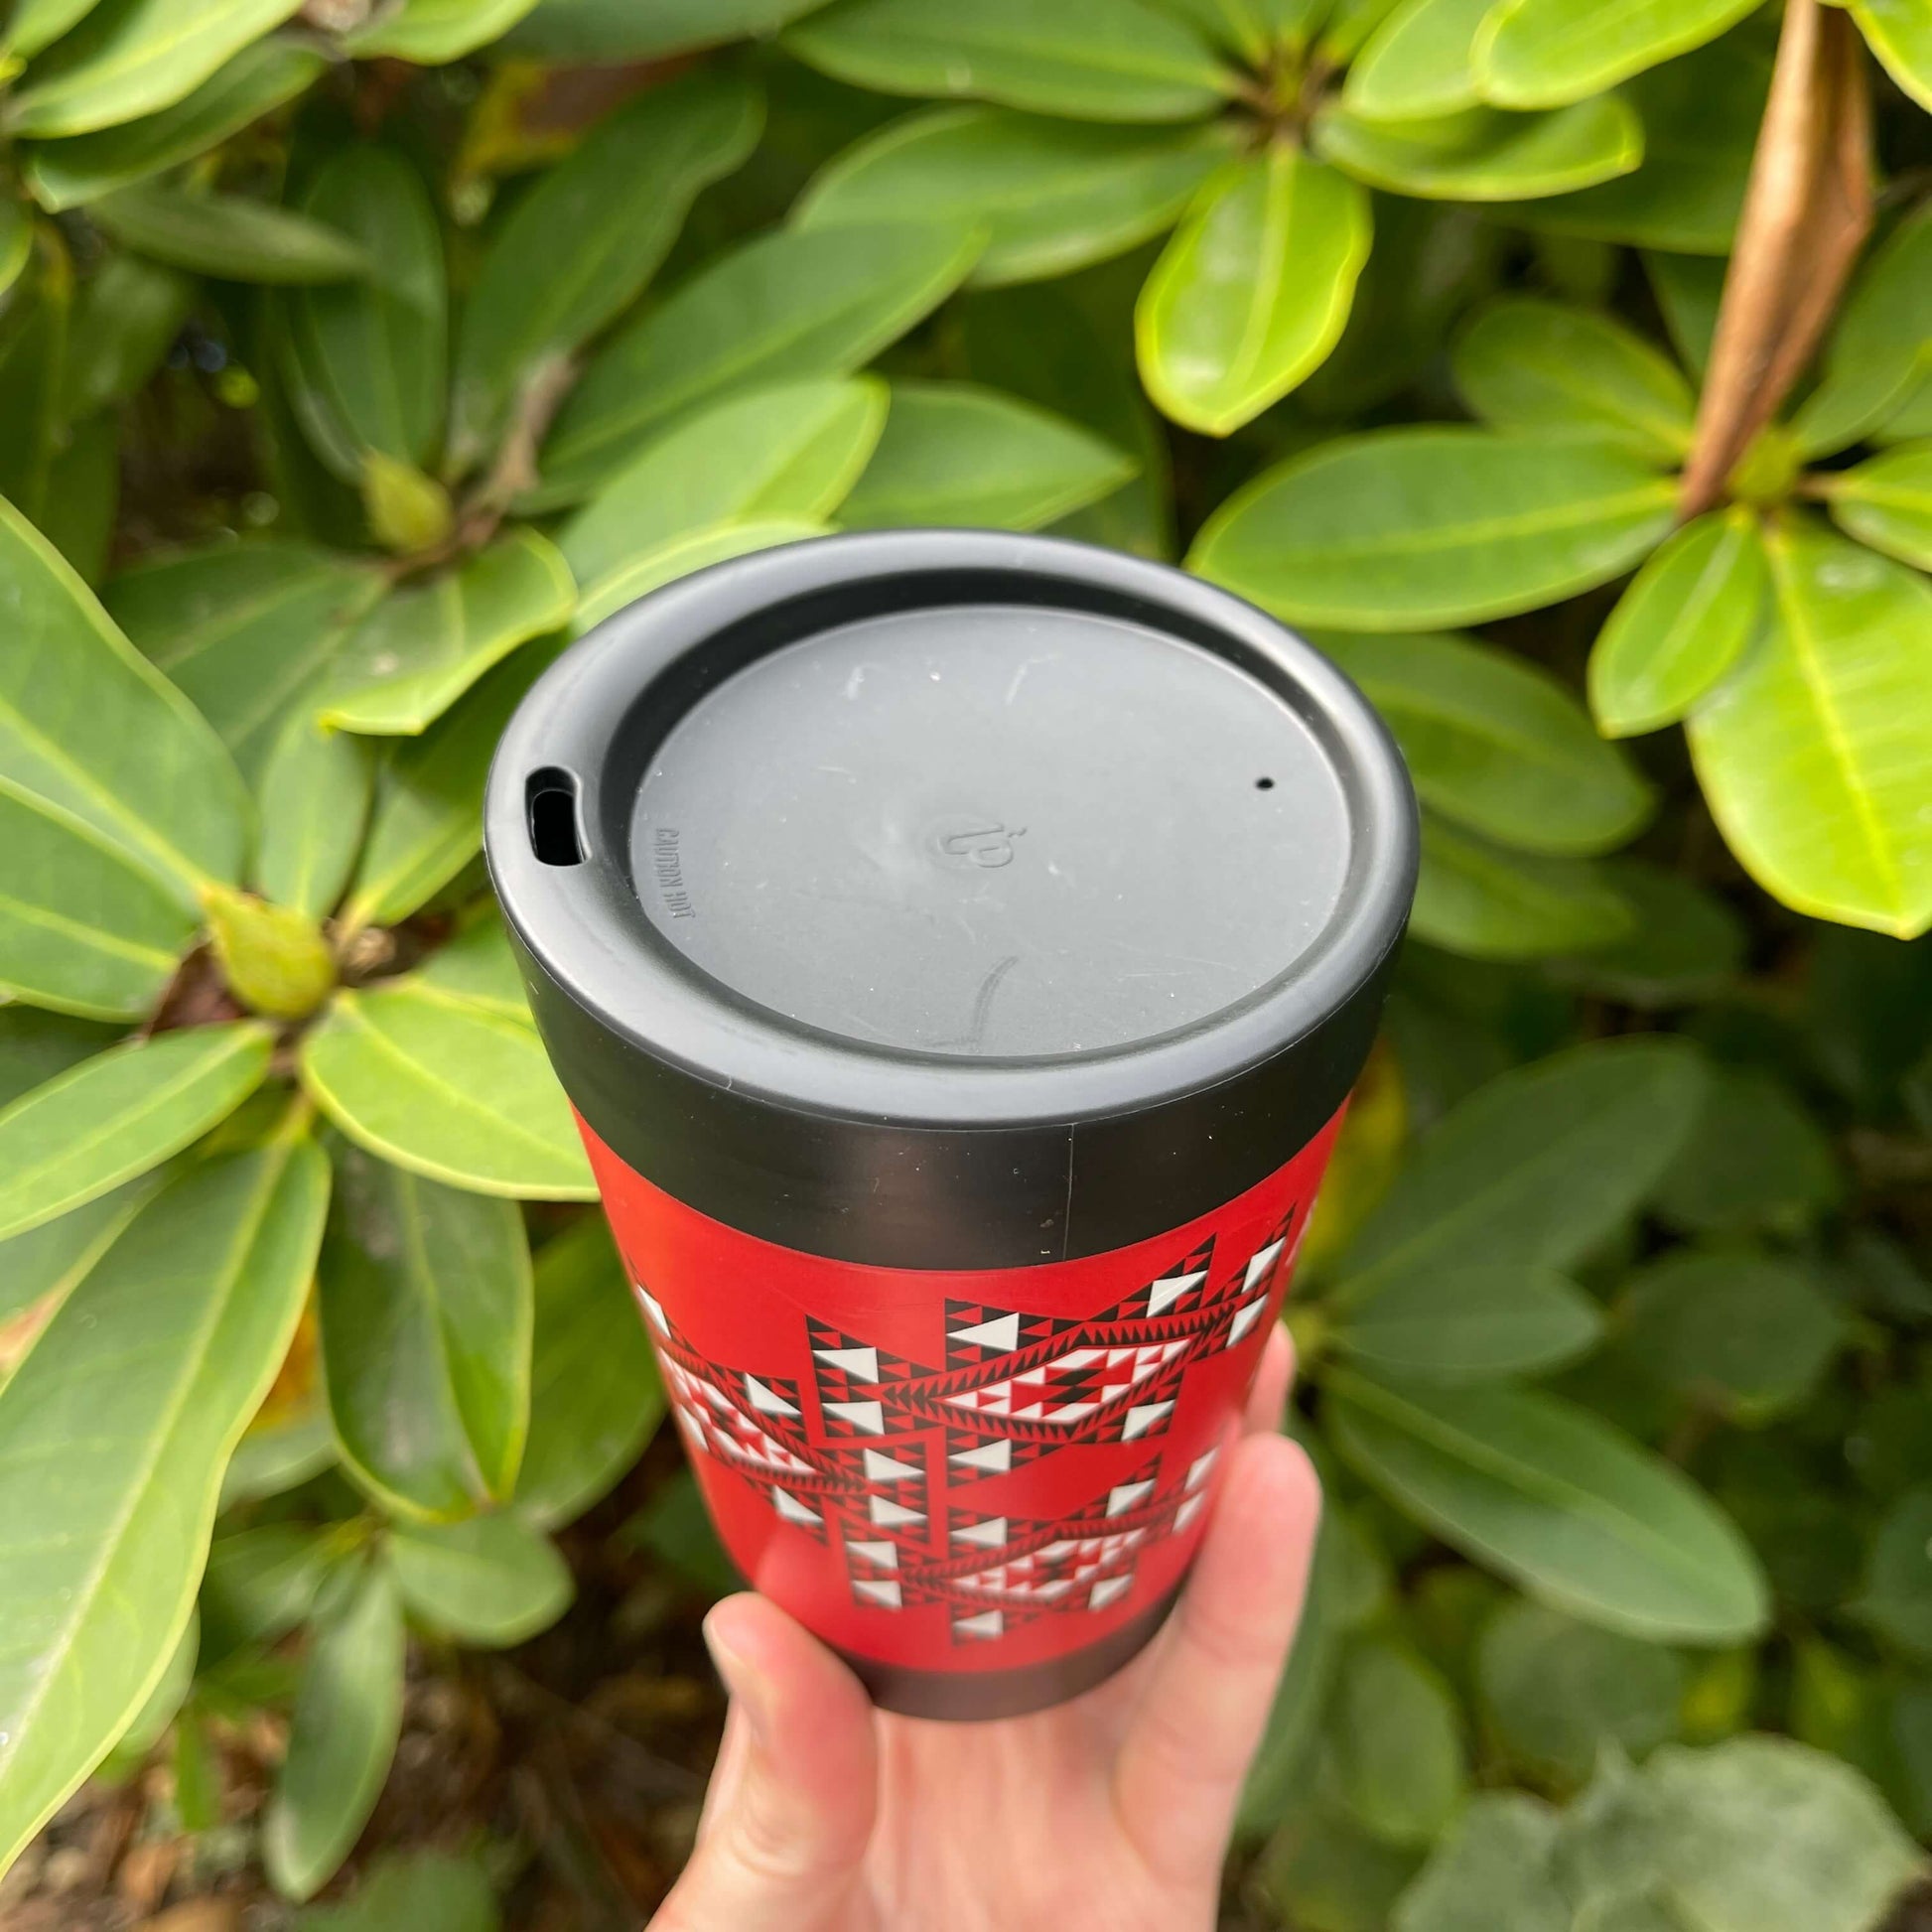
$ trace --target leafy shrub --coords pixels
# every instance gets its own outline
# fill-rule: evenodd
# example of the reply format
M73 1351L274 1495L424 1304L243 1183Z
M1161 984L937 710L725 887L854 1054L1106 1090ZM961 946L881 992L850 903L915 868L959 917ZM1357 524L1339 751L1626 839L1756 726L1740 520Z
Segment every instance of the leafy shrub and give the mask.
M397 1740L409 1639L511 1646L562 1614L573 1583L550 1539L631 1467L663 1410L616 1256L593 1215L591 1180L478 867L483 771L518 696L575 633L683 571L839 525L1039 526L1173 557L1314 631L1390 720L1425 804L1425 874L1384 1041L1351 1117L1295 1304L1306 1431L1331 1490L1310 1611L1245 1807L1254 1898L1309 1929L1866 1928L1921 1866L1900 1825L1932 1831L1932 1445L1925 1422L1932 1009L1932 25L1912 0L1602 6L1564 0L15 0L0 69L0 1863L96 1768L124 1772L171 1739L176 1823L211 1826L220 1743L263 1712L287 1736L256 1844L271 1882L299 1902L330 1882L369 1818ZM492 1919L474 1882L402 1863L314 1924L399 1924L420 1892L468 1925ZM674 1482L632 1528L698 1590L719 1583Z

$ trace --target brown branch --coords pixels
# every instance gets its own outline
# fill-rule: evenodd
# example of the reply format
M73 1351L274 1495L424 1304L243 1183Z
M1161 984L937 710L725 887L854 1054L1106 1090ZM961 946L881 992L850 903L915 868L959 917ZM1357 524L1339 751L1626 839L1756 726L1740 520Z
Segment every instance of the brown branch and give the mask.
M1787 0L1777 58L1721 308L1690 456L1680 492L1679 515L1687 520L1716 502L1730 472L1809 362L1872 221L1868 74L1857 29L1848 15L1817 0Z

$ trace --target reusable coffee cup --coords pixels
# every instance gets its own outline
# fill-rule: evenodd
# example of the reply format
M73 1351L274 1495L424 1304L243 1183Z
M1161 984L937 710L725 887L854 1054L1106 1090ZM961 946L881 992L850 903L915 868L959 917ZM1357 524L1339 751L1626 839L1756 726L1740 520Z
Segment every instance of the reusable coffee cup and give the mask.
M571 1099L712 1520L744 1576L844 1655L886 1709L944 1719L1007 1716L1065 1700L1104 1679L1147 1643L1176 1597L1378 1011L1417 876L1415 805L1399 756L1363 697L1310 645L1238 599L1167 567L1060 540L955 530L845 535L754 554L684 579L614 615L538 679L501 740L486 791L486 849L543 1039Z

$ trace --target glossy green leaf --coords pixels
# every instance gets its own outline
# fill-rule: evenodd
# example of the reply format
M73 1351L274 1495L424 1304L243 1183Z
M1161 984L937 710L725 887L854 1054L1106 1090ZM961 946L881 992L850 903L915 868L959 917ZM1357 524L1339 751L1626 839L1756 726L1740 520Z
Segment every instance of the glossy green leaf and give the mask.
M1586 1624L1540 1604L1519 1601L1506 1604L1484 1629L1477 1652L1477 1679L1483 1716L1511 1758L1537 1772L1580 1782L1587 1777L1606 1741L1632 1752L1644 1752L1674 1735L1687 1673L1680 1658L1667 1648Z
M596 1190L573 1120L532 1024L410 977L371 990L340 992L321 1025L303 1041L301 1067L305 1085L331 1119L356 1143L414 1173L486 1193L549 1199L593 1199Z
M407 1642L395 1582L384 1568L371 1565L348 1599L314 1635L291 1722L288 1750L262 1823L261 1857L270 1880L282 1895L299 1901L311 1897L336 1871L366 1824L389 1770L401 1729Z
M836 78L893 94L976 96L1031 111L1076 119L1131 122L1188 119L1212 113L1234 89L1236 79L1184 24L1137 0L1061 0L1045 13L1026 0L980 0L966 11L941 0L841 0L793 28L785 38L790 51Z
M17 0L0 34L0 46L7 54L23 60L29 58L57 40L93 8L98 0Z
M1410 929L1428 942L1470 958L1496 960L1534 959L1612 943L1632 932L1633 915L1601 869L1588 861L1508 850L1429 815L1423 823L1422 864Z
M0 779L0 989L34 1004L96 1019L136 1018L150 1011L190 946L199 920L123 852L82 821L43 801L17 794Z
M817 518L836 510L873 456L886 422L890 391L877 377L824 377L737 393L690 416L652 441L560 530L558 542L590 605L603 607L607 581L675 542L726 523Z
M22 203L9 196L0 199L0 295L5 295L19 279L33 255L34 224L31 210Z
M1545 115L1518 115L1478 106L1441 117L1387 123L1371 121L1339 107L1323 111L1314 122L1314 147L1321 158L1372 186L1429 199L1480 202L1509 202L1564 195L1629 174L1640 165L1644 152L1642 127L1630 105L1616 94L1605 94Z
M373 923L394 923L420 907L477 854L482 845L482 793L491 755L518 701L557 652L549 642L528 645L491 669L428 731L395 750L379 775L366 843L343 918L350 929Z
M1107 494L1134 474L1133 460L1081 427L996 391L969 384L904 382L894 385L891 411L876 453L839 510L841 524L854 528L968 526L1027 530L1035 528Z
M1454 1389L1386 1385L1338 1370L1329 1376L1325 1414L1340 1451L1371 1486L1464 1553L1515 1580L1530 1595L1592 1623L1653 1640L1718 1645L1760 1633L1769 1613L1768 1589L1742 1534L1682 1473L1584 1411L1545 1395L1499 1386Z
M1857 1607L1862 1618L1911 1655L1932 1658L1932 1485L1920 1484L1898 1497L1879 1526L1869 1553L1863 1590Z
M251 1021L179 1031L125 1043L78 1065L0 1110L0 1238L22 1232L85 1203L169 1158L232 1112L265 1077L273 1039L269 1029Z
M837 222L940 222L984 229L991 238L970 279L980 287L1060 275L1123 252L1169 227L1228 151L1232 132L1220 122L1177 130L1116 127L1048 120L994 106L932 108L904 117L836 157L814 178L792 212L794 225L819 226Z
M981 235L951 226L844 224L765 234L713 261L597 354L566 402L544 453L536 503L551 506L583 500L628 463L646 434L727 393L793 379L849 373L918 322L967 276L984 244Z
M0 1107L116 1043L125 1031L116 1026L0 1001Z
M326 223L243 196L190 192L162 184L141 183L108 194L89 205L89 215L107 232L136 253L162 263L223 279L262 284L338 283L369 274L371 257L361 245Z
M1733 505L1702 515L1674 533L1645 563L1617 603L1593 645L1588 666L1588 697L1598 728L1612 737L1648 732L1684 718L1731 670L1760 621L1770 577L1755 517L1745 505Z
M530 1430L514 1499L517 1514L544 1527L565 1525L602 1498L637 1457L665 1415L664 1393L628 1278L601 1215L592 1215L541 1248L535 1262L535 1313Z
M320 50L293 39L271 37L244 49L192 92L163 111L71 139L25 145L20 156L22 175L37 201L53 212L94 202L112 192L201 156L305 91L328 66Z
M69 429L65 448L55 450L48 476L47 498L40 520L42 531L90 587L97 587L107 564L119 506L121 426L116 416L104 411Z
M1341 97L1345 106L1365 119L1386 121L1442 115L1471 106L1479 99L1470 58L1477 31L1496 0L1405 0L1376 28L1347 71Z
M762 518L722 523L669 540L611 572L581 599L574 622L574 634L583 635L613 614L662 586L694 572L756 551L830 534L830 525L800 518Z
M239 874L246 802L233 766L209 728L184 696L131 647L83 583L19 513L0 500L0 591L10 612L9 646L0 656L0 779L76 817L133 857L188 906L208 880L231 882Z
M1696 398L1675 363L1622 325L1602 315L1534 298L1505 297L1482 310L1457 340L1451 363L1457 387L1475 414L1504 431L1589 434L1623 442L1668 464L1679 464L1690 449Z
M1570 689L1542 667L1485 642L1443 632L1369 637L1331 634L1319 639L1324 649L1368 695L1401 747L1420 799L1433 810L1502 843L1522 850L1575 856L1605 851L1628 840L1648 817L1652 800L1647 786L1625 759L1599 739Z
M303 542L275 537L165 556L116 577L105 592L108 611L151 661L182 689L218 733L251 782L260 779L288 717L315 694L356 621L384 594L382 574L367 563Z
M1827 484L1827 499L1833 519L1847 532L1867 545L1922 570L1932 570L1932 443L1916 443L1889 450L1849 471L1833 475Z
M459 60L495 42L531 12L538 0L403 0L398 8L371 19L346 37L347 50L358 58L393 58L424 66L440 66Z
M65 259L51 244L42 249L34 275L21 284L18 298L9 302L0 332L0 490L22 514L44 525L48 517L54 469L67 430L59 412L68 358L72 277Z
M371 748L349 734L324 730L306 710L292 710L265 761L258 787L258 832L253 882L270 901L321 919L335 908L353 870L369 814L376 770Z
M338 1148L336 1195L320 1268L318 1303L322 1353L332 1419L344 1458L362 1483L392 1508L412 1518L452 1520L508 1498L514 1484L528 1426L532 1319L531 1269L520 1216L514 1204L437 1184L353 1148Z
M64 1298L84 1281L161 1182L160 1173L146 1175L22 1234L0 1242L0 1321L50 1298Z
M1448 1688L1430 1667L1388 1640L1371 1639L1354 1644L1344 1659L1334 1688L1328 1718L1333 1765L1341 1797L1358 1821L1384 1843L1426 1848L1440 1835L1463 1796L1466 1774L1458 1714Z
M1570 1902L1551 1869L1560 1830L1558 1815L1544 1802L1520 1791L1490 1791L1477 1794L1458 1816L1416 1880L1403 1894L1389 1923L1392 1932L1576 1932Z
M469 1646L504 1649L523 1642L553 1624L569 1606L575 1590L571 1574L557 1550L541 1532L512 1517L491 1514L449 1525L399 1525L392 1537L386 1554L405 1607L425 1624Z
M289 398L316 455L346 483L361 482L363 452L371 450L421 469L434 457L444 424L449 301L441 233L435 207L415 166L394 151L368 144L342 148L321 167L303 198L303 213L344 233L378 265L371 280L296 292L287 299L284 356Z
M1602 1317L1595 1300L1556 1271L1538 1266L1470 1266L1396 1277L1348 1301L1329 1337L1332 1345L1371 1371L1443 1383L1465 1383L1547 1371L1587 1353L1602 1335Z
M659 1487L644 1511L622 1527L621 1541L654 1556L662 1566L707 1599L714 1599L743 1587L744 1582L719 1539L688 1465Z
M327 1412L314 1394L287 1413L266 1422L259 1417L235 1448L222 1482L220 1506L224 1511L245 1503L279 1496L335 1466L336 1451Z
M498 661L532 638L557 629L568 621L577 601L576 586L559 550L533 529L516 526L455 571L392 595L376 606L347 638L321 693L320 720L325 727L371 734L421 734Z
M792 20L822 4L824 0L541 0L540 6L509 35L508 48L550 61L606 63L650 59L700 48L748 36L767 37Z
M1803 1404L1845 1338L1844 1321L1805 1268L1794 1262L1750 1254L1679 1250L1639 1272L1621 1298L1616 1313L1619 1352L1644 1379L1739 1420L1760 1421Z
M1521 109L1559 107L1598 93L1625 78L1712 41L1752 12L1757 0L1622 0L1608 6L1595 0L1499 0L1478 37L1474 64L1481 96L1500 106Z
M328 1170L311 1143L284 1143L196 1165L151 1202L68 1300L0 1396L0 1544L8 1643L0 1679L0 1863L8 1863L109 1748L164 1674L192 1610L225 1459L278 1370L303 1304L323 1217Z
M1463 1265L1477 1255L1485 1265L1524 1264L1564 1268L1580 1260L1641 1205L1665 1174L1693 1127L1707 1084L1701 1056L1684 1041L1641 1035L1574 1047L1493 1080L1455 1108L1419 1143L1344 1260L1348 1272L1387 1278Z
M131 255L114 253L77 290L72 314L62 407L69 421L79 421L137 394L157 371L179 336L196 298L194 283L173 271Z
M1837 1198L1842 1188L1831 1145L1822 1128L1785 1086L1765 1072L1726 1068L1713 1071L1691 1136L1657 1194L1658 1210L1677 1227L1698 1232L1736 1232L1756 1227L1797 1235Z
M1795 522L1765 535L1773 587L1772 613L1740 665L1688 722L1690 743L1705 794L1729 846L1763 888L1800 911L1909 937L1932 925L1932 815L1924 811L1924 747L1932 741L1932 588L1922 576L1810 523Z
M1371 239L1370 203L1359 186L1283 141L1258 156L1230 166L1204 191L1155 266L1136 306L1138 363L1149 394L1168 417L1206 434L1227 435L1288 392L1323 360L1340 337Z
M41 137L78 135L153 115L185 99L236 55L299 11L303 0L200 0L185 9L179 0L99 0L76 29L36 63L10 101L5 118L14 135Z
M1210 516L1188 559L1190 568L1294 621L1375 631L1477 621L1528 610L1610 580L1629 568L1670 531L1676 486L1638 459L1600 444L1512 438L1455 426L1377 431L1331 442L1259 477Z
M1687 368L1701 380L1708 366L1727 270L1726 261L1648 251L1642 257L1646 276L1677 353Z
M1921 107L1932 112L1932 20L1915 0L1850 0L1851 10L1866 42L1899 87Z
M212 1665L248 1645L276 1643L309 1619L324 1588L350 1547L347 1537L295 1521L263 1523L214 1538L200 1591L204 1660Z
M601 123L578 148L519 201L491 242L464 311L454 369L452 461L462 469L485 456L501 433L521 389L551 380L556 367L631 304L663 261L698 191L742 165L757 139L764 117L760 97L744 76L703 69L669 86L650 89Z
M198 1615L192 1612L174 1652L155 1687L95 1773L103 1784L118 1784L137 1775L180 1716L192 1689L198 1666L200 1635Z
M1643 1008L1668 1007L1723 992L1740 971L1748 948L1745 922L1725 898L1679 874L1637 859L1613 860L1605 869L1609 883L1634 913L1636 924L1630 935L1561 964L1559 977L1608 998Z

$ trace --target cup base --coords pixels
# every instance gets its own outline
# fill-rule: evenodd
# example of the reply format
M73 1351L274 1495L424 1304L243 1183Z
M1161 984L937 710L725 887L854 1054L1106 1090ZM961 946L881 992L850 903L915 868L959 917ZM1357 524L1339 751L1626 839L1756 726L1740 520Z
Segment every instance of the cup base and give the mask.
M1148 1609L1101 1641L1063 1658L1022 1668L980 1672L930 1672L887 1664L842 1651L838 1653L859 1678L879 1709L903 1716L946 1722L984 1722L1026 1715L1068 1702L1101 1684L1126 1665L1146 1646L1168 1617L1179 1593L1178 1585Z

